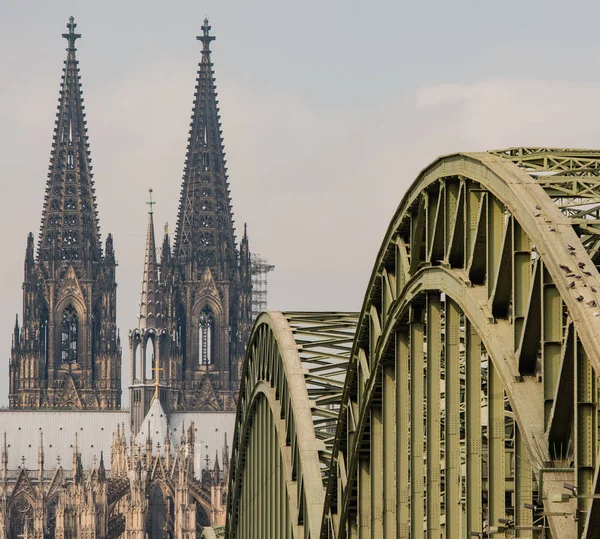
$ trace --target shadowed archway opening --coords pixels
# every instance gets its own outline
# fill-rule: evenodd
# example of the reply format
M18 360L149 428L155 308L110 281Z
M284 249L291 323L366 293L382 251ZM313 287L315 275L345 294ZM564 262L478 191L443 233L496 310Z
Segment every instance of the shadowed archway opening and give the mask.
M33 523L34 516L33 509L29 501L25 496L22 495L15 500L10 509L10 513L9 539L19 539L23 537L33 537Z
M63 312L61 324L61 362L64 364L74 364L78 362L78 330L79 326L77 312L73 305L68 305Z
M158 484L152 486L149 497L149 517L146 530L148 539L160 539L173 537L172 531L173 517L173 503L171 497L165 497L161 488Z

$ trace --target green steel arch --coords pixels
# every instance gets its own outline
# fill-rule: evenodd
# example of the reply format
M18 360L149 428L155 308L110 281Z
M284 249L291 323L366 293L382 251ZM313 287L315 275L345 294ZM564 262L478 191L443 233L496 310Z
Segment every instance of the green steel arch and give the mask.
M358 315L353 313L294 313L268 312L260 315L256 321L247 346L236 420L231 464L226 537L287 538L318 537L337 418Z
M406 194L389 227L373 271L360 318L339 421L322 527L322 537L465 537L510 532L519 537L592 537L598 527L598 457L598 388L600 317L598 306L599 183L597 179L600 152L519 148L496 152L441 157L422 172Z
M269 358L304 345L275 335L296 334L292 322L274 332L266 314L255 325L244 371L245 386L240 401L228 518L229 538L269 537L255 520L284 519L293 536L332 538L394 537L423 538L490 536L592 538L600 527L598 372L600 368L600 274L600 151L538 148L513 148L488 153L463 153L441 157L421 172L405 195L387 231L372 272L349 358L343 391L337 390L326 430L330 442L319 461L321 485L316 481L295 497L291 492L304 484L303 475L287 475L286 489L274 490L258 513L249 501L261 496L273 469L271 461L258 458L269 423L296 421L287 444L311 431L311 423L298 419L305 410L299 399L286 398L285 414L272 406L259 417L255 394L264 379ZM301 471L307 478L316 476L315 465ZM316 502L307 513L301 496ZM341 383L343 361L339 372L328 379ZM255 527L240 527L244 519Z

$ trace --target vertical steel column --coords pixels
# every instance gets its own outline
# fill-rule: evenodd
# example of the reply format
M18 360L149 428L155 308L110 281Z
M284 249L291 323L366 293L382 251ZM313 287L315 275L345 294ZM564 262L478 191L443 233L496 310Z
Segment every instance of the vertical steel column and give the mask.
M396 383L395 370L395 365L387 363L383 366L382 378L383 382L383 503L383 537L396 537L396 489L395 485L396 475L396 459L397 455L396 432L395 387Z
M410 479L411 529L411 539L424 539L424 476L425 472L424 461L424 363L422 310L413 306L411 310L410 337L410 389L411 406L410 429L410 462L411 466Z
M490 358L488 358L488 503L489 519L488 526L498 526L498 519L505 518L505 457L504 453L505 435L504 392L501 380Z
M514 349L517 350L520 344L528 302L531 283L532 264L531 263L531 242L525 232L516 219L513 218L513 296L512 300L513 306Z
M398 328L395 335L396 345L396 359L395 363L396 371L396 394L395 398L397 423L396 432L396 475L397 531L399 539L408 539L410 535L410 486L409 482L410 462L411 457L409 444L410 418L409 363L410 359L409 352L409 331L405 326Z
M488 212L487 235L488 240L487 261L487 275L488 297L492 295L497 274L500 265L503 240L504 224L504 213L503 204L495 196L488 196Z
M371 442L370 465L371 499L371 539L378 539L383 537L383 441L382 407L374 404L371 410Z
M544 391L544 424L547 424L550 417L556 389L559 379L563 330L562 326L563 306L560 294L544 266L542 270L543 282L542 305L542 336L543 340L542 355L542 360Z
M371 535L371 479L370 458L371 451L367 451L359 453L358 464L358 498L357 502L358 506L358 535L359 539L370 539ZM364 443L370 444L370 440L366 439Z
M440 443L440 366L441 343L441 301L438 293L428 293L427 298L427 318L426 322L427 350L426 416L427 420L427 433L426 437L427 451L427 477L426 500L427 535L428 539L439 539L440 535Z
M267 537L275 537L273 522L273 516L278 510L272 497L272 489L274 484L273 477L273 433L274 427L273 418L269 410L267 410L266 425L264 436L266 443L266 453L264 461L265 465L265 469L263 473L265 477L264 488L266 500L265 504L266 508L265 520L266 534ZM269 349L269 360L273 352Z
M446 537L459 538L461 525L461 513L460 500L461 496L460 471L460 335L460 307L452 300L446 297L445 331L446 335L445 350L445 486L445 507Z
M532 469L524 442L515 422L514 426L515 432L515 487L514 498L515 524L517 528L522 527L533 527L533 514L531 510L524 507L524 504L533 504L533 484ZM537 532L530 530L517 529L517 537L538 537Z
M439 182L445 186L445 200L446 204L445 211L445 231L444 229L445 238L446 252L449 253L451 247L449 244L452 229L455 225L454 221L456 217L456 211L460 201L463 192L461 188L462 182L455 179L446 179L445 181ZM461 232L464 237L464 233L462 230Z
M481 361L482 357L481 340L471 324L465 319L466 352L466 448L467 452L466 469L466 528L468 533L475 532L483 532L482 511L482 459L481 442L482 438L481 423Z
M593 493L597 447L598 429L597 388L596 377L586 353L576 332L576 337L574 341L576 349L575 364L575 423L576 427L575 446L575 456L577 473L578 503L578 530L580 535L584 530L586 521L586 515L592 502L592 498L584 497Z

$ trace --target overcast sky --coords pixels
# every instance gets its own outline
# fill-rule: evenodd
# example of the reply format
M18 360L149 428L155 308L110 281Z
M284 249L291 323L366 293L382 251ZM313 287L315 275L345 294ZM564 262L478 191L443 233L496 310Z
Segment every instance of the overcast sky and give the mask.
M600 44L597 2L525 2L281 1L189 1L101 2L0 0L0 152L2 256L0 271L0 405L8 402L8 360L15 312L21 317L23 265L27 232L38 233L66 41L60 37L71 14L84 38L77 42L86 108L102 236L113 232L118 263L118 322L123 340L123 389L128 387L127 331L136 326L145 237L147 188L155 189L155 220L160 238L164 222L175 224L200 45L195 39L207 14L217 39L212 45L238 237L243 223L247 221L251 250L268 258L277 268L269 277L269 308L281 310L359 310L378 247L398 202L418 172L440 154L522 145L600 147Z

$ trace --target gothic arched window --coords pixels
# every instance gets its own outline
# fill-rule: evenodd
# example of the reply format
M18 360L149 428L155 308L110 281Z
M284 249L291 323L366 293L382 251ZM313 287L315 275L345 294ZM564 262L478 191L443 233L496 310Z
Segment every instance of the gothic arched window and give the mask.
M33 536L33 532L34 518L33 509L30 503L24 495L22 495L13 502L10 510L9 523L10 528L9 537L14 538L28 537Z
M214 325L214 319L212 313L207 306L201 313L199 319L199 365L210 365L213 361L213 347Z
M76 309L70 304L63 312L61 330L61 341L62 363L77 363L77 348L78 326L78 319Z

